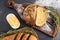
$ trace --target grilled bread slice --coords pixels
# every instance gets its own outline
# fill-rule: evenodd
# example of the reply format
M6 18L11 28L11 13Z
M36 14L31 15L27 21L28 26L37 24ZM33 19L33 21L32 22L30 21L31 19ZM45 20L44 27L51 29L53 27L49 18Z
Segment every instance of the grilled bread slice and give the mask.
M1 39L0 37L0 40L33 40L33 38L36 40L38 40L37 34L31 29L26 27L27 28L18 29L20 30L8 31L7 33L0 35Z
M4 36L6 37L2 38L2 40L14 40L14 39L16 35L17 34L11 34L13 35Z
M23 34L24 33L18 33L18 36L17 34L16 40L20 40L20 39Z
M37 40L36 37L35 38L32 34L29 39L30 40L32 40L35 39L33 40ZM33 39L32 39L32 38L33 38Z
M28 38L29 34L25 34L22 38L22 40L28 40Z

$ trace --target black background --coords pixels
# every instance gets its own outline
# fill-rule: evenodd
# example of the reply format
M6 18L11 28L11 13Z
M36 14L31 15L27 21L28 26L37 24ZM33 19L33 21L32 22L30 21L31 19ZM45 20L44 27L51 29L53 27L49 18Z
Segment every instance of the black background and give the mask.
M23 19L22 21L18 14L14 9L8 8L6 4L7 0L0 0L0 34L4 32L7 32L9 30L15 30L13 29L12 29L8 23L7 24L6 18L7 14L12 13L14 13L19 20L20 20L21 24L20 28L21 27L26 26L26 25L23 21ZM33 28L37 33L40 40L52 40L52 38L39 31ZM34 3L36 1L34 0L14 0L15 2L20 3ZM32 27L31 26L31 28L32 28Z

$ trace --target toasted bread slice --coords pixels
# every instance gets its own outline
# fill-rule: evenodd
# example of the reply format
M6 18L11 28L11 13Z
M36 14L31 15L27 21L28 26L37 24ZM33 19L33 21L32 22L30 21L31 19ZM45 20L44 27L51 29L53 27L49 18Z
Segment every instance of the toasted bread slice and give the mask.
M16 35L17 34L13 34L2 38L2 40L14 40L14 39Z
M16 40L20 40L20 39L23 34L24 33L18 33L18 36L17 34Z
M29 35L30 34L26 34L26 32L22 39L23 40L27 40Z
M37 38L35 36L31 35L29 39L29 40L37 40ZM34 39L32 39L32 38L33 38Z

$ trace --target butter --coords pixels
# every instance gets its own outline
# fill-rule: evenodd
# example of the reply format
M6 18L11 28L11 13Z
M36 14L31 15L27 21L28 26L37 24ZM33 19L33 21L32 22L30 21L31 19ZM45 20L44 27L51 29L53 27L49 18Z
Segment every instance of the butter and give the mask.
M9 23L12 28L16 29L20 27L20 23L18 19L14 14L11 13L7 15L6 18L7 22Z

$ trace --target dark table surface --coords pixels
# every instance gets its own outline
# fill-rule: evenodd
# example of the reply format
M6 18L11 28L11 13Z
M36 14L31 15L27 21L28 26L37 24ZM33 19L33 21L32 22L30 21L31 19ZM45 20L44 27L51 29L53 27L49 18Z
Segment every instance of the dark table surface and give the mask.
M7 7L6 4L7 0L0 0L0 34L3 32L7 32L9 30L15 30L13 29L12 29L8 23L7 23L6 19L6 15L10 13L14 13L20 21L21 23L21 27L26 26L26 24L22 21L17 12L13 9ZM50 37L39 31L33 28L37 33L40 40L52 40L54 39ZM15 2L20 3L34 3L36 1L34 0L15 0ZM32 28L32 27L31 26L31 28Z

